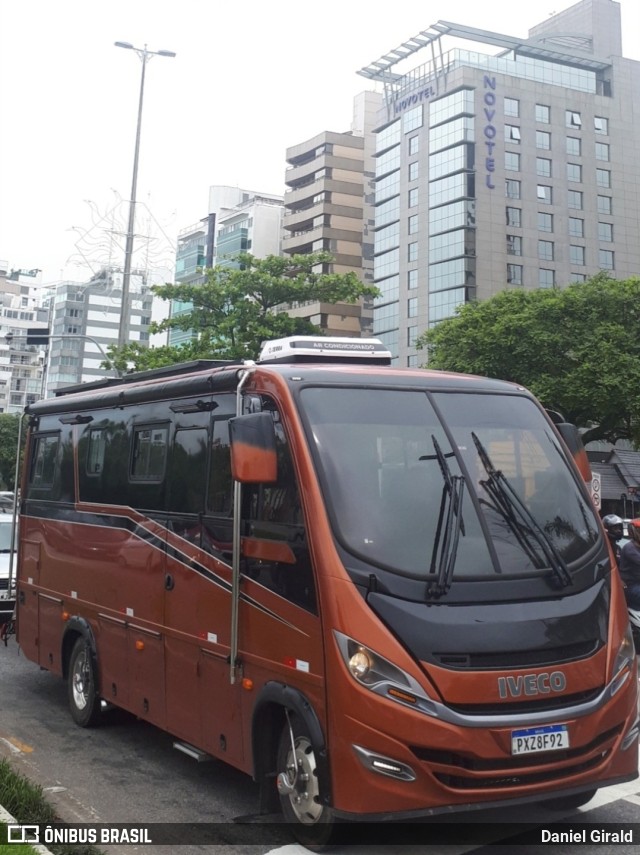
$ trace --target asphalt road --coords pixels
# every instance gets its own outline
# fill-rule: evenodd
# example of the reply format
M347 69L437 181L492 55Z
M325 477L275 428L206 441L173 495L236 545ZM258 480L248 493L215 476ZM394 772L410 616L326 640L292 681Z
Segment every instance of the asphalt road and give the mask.
M10 757L16 769L41 786L64 820L71 823L216 823L216 844L201 846L176 843L171 846L101 846L110 855L160 855L165 852L189 855L206 852L220 855L260 855L270 852L279 855L294 855L309 852L293 842L281 828L260 823L236 825L233 818L255 814L258 804L257 787L249 777L216 760L200 764L174 749L171 736L123 712L111 709L99 728L83 729L74 724L68 711L65 683L22 657L13 637L6 648L0 644L0 755ZM640 836L640 780L605 790L571 819L592 823L638 823L633 844L581 845L581 855L629 855L637 853ZM537 808L510 809L509 822L538 823L549 828L560 816ZM459 855L464 852L489 853L494 846L478 846L479 840L467 845L429 844L429 855ZM341 847L351 855L392 855L399 846L372 844ZM499 823L505 821L504 811L484 811L464 816L456 815L456 825L462 822ZM539 855L540 845L517 846L518 855ZM425 851L410 840L402 848L403 855ZM550 844L544 848L553 853L568 853L572 847ZM452 823L452 818L444 818L434 825ZM496 852L509 851L502 844ZM340 855L340 846L332 852Z

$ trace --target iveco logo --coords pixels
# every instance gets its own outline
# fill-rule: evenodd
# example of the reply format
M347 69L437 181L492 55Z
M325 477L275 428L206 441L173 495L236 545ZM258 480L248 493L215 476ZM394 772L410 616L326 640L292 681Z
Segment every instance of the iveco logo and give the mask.
M562 692L566 687L566 678L562 671L555 671L550 673L530 674L513 677L498 677L498 689L500 698L531 696L553 692Z

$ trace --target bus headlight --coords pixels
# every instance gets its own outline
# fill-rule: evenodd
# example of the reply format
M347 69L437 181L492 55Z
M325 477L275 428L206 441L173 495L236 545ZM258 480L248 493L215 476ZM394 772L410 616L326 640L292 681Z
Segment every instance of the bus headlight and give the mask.
M635 660L636 652L630 625L628 625L626 632L619 647L614 665L614 672L611 689L612 696L625 682L629 674L629 670Z
M393 701L435 716L436 712L435 704L427 697L419 683L410 675L376 652L355 640L334 629L334 634L342 657L351 676L362 686Z
M364 681L367 675L371 671L373 664L371 653L364 648L360 647L350 658L348 664L349 670L356 679L360 681Z

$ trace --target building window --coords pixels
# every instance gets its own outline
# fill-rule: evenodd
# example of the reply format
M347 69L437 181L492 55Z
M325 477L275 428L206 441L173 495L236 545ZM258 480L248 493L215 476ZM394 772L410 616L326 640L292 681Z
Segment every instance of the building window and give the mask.
M536 158L536 172L537 176L542 177L551 177L552 160L545 158Z
M519 144L521 139L520 127L511 125L505 125L505 141L514 144Z
M586 274L582 273L577 273L571 272L570 276L571 276L570 282L579 283L584 283L587 278Z
M419 105L404 113L402 120L402 130L404 134L423 126L423 105Z
M507 264L507 283L513 285L523 285L523 269L522 265L512 264Z
M535 104L535 121L539 123L550 124L550 107L546 105Z
M597 198L597 211L599 214L603 214L612 215L612 201L611 197L609 197L598 195Z
M567 180L573 182L582 182L582 169L581 165L573 163L567 163Z
M507 247L507 254L512 255L518 256L522 256L522 237L514 235L506 235Z
M614 255L613 251L600 249L598 253L599 263L600 269L613 270L614 268Z
M520 171L520 153L510 152L506 151L504 155L505 159L505 170L510 171Z
M551 204L552 200L552 188L547 185L543 185L537 184L537 199L545 203Z
M554 246L553 242L544 240L538 240L538 259L546 261L554 261Z
M594 119L594 127L595 133L600 134L608 135L608 119L603 117L599 117L595 116Z
M569 250L569 256L570 264L576 266L585 266L585 249L583 246L575 245L570 245Z
M552 233L553 231L553 215L548 213L542 212L538 212L537 217L538 227L538 231Z
M510 179L506 179L505 185L506 193L507 198L514 199L520 199L521 197L520 188L521 184L519 180Z
M521 209L512 207L506 207L506 225L521 228Z
M579 138L571 137L566 137L566 154L572 156L581 156L581 141Z
M536 147L539 149L550 150L551 146L551 134L548 132L540 131L536 131Z
M519 117L519 100L507 97L504 97L504 115L511 117Z
M416 214L408 217L408 234L414 234L418 233L419 229L419 216Z
M611 173L609 170L601 169L596 169L596 180L597 186L608 189L611 188Z
M584 238L584 220L579 218L569 217L568 223L569 227L568 229L570 237L575 237Z
M566 126L573 128L582 128L582 122L580 113L575 111L567 110L566 113Z
M539 286L545 288L552 288L555 284L555 271L550 269L544 269L540 268L538 272L538 276Z
M598 237L600 241L605 242L613 242L613 225L609 223L599 222L598 225Z
M418 242L412 242L408 244L408 248L407 259L409 262L418 260Z
M407 272L407 286L409 290L414 289L418 287L418 269L412 269Z
M418 153L419 149L419 138L417 135L408 139L408 151L409 155L414 155Z
M580 191L568 190L568 207L572 209L581 210L583 209L583 193Z
M416 207L418 204L418 188L411 188L408 193L408 207Z
M609 144L596 142L595 145L595 156L597 160L602 161L610 161L610 148Z
M407 345L410 347L414 347L418 336L418 329L417 325L412 325L407 327Z
M409 164L408 175L408 180L411 182L417 180L419 176L419 161L415 161Z
M418 301L417 297L412 297L407 300L407 317L410 318L416 317L418 313Z

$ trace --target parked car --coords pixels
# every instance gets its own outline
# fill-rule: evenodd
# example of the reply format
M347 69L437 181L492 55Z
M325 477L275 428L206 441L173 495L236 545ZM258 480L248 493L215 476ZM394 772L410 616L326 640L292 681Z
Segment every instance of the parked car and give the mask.
M14 505L14 493L10 491L0 491L0 513L12 513Z
M9 575L11 556L13 517L11 513L0 513L0 624L4 623L11 618L15 602L15 594L16 586L15 581L16 575L17 525L13 543L12 583L9 591Z

